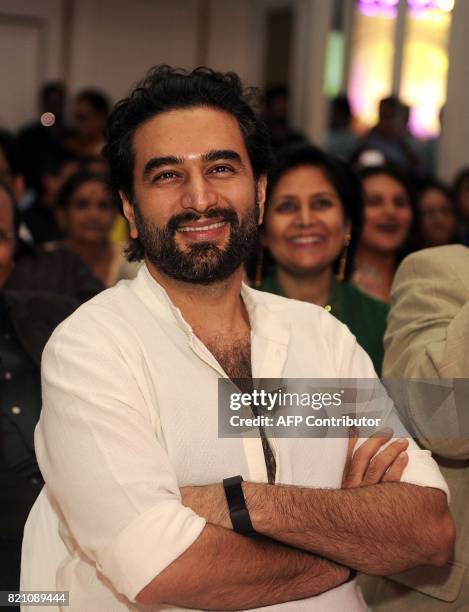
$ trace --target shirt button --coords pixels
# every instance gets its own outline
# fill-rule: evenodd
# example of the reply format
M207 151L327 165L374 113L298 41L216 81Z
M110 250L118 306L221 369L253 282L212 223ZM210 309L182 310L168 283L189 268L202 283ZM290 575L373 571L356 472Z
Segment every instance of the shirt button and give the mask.
M12 379L12 373L10 371L6 371L4 375L4 379L8 381Z
M21 412L21 408L18 406L14 406L11 408L11 412L15 415L19 415Z

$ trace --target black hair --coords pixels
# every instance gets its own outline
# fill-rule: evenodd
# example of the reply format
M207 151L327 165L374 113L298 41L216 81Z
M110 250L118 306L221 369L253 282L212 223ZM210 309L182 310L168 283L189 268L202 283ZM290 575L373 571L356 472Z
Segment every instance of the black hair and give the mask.
M76 101L84 101L92 107L96 113L108 116L111 106L109 99L106 94L98 90L94 89L86 89L80 91L76 96Z
M430 190L437 190L445 194L445 195L450 201L454 209L454 205L453 190L449 185L444 182L433 178L432 178L421 181L418 185L416 193L416 199L418 202L422 195L422 194Z
M85 170L81 170L69 177L60 190L57 197L57 206L63 210L67 210L76 191L84 184L90 182L98 182L102 184L109 190L112 203L115 205L116 209L118 209L118 203L116 195L112 190L108 179L105 175L93 173Z
M330 111L331 119L335 119L338 124L342 125L349 125L352 118L352 113L350 103L348 97L343 94L337 96L330 101Z
M6 194L11 204L13 216L13 226L15 245L15 252L18 246L19 229L21 221L20 215L15 196L11 188L7 182L0 178L0 190L3 190Z
M41 87L39 95L41 106L44 107L47 102L50 95L53 94L58 94L64 97L65 95L65 86L63 82L59 81L51 81L44 83Z
M108 120L107 139L103 154L110 167L112 187L117 191L122 191L129 200L135 205L133 182L134 153L133 148L133 136L138 127L156 115L173 110L197 107L209 107L225 111L236 118L240 126L256 180L267 172L270 162L270 150L268 133L264 125L259 119L253 107L257 95L254 89L243 89L240 79L234 72L223 73L214 71L206 67L199 67L192 71L173 68L167 65L159 65L151 68L143 80L139 82L129 96L116 104ZM142 259L144 251L139 239L131 240L126 254L130 261Z
M288 99L289 95L289 91L286 85L280 84L269 85L265 90L264 95L264 103L266 107L269 107L274 100L280 97Z
M370 177L380 175L384 175L394 179L403 186L407 194L415 213L415 190L406 174L396 167L390 164L384 164L386 165L367 166L358 171L358 175L361 181L362 182Z
M461 169L456 175L453 182L453 198L457 198L464 182L467 179L469 179L469 165Z
M3 153L6 159L10 171L14 176L20 172L19 162L18 147L17 142L14 136L9 132L5 130L0 130L0 149Z
M338 194L342 205L345 219L351 222L351 238L348 250L345 274L345 278L349 277L353 271L353 263L357 245L362 228L364 200L360 181L349 165L345 162L312 145L306 144L297 144L282 149L279 153L268 177L266 200L266 206L268 207L272 193L281 177L290 170L302 166L313 166L322 170ZM334 263L334 270L337 272L340 255Z
M66 152L56 154L52 154L44 158L40 165L41 172L41 176L47 175L58 176L67 164L73 162L78 162L82 160L74 155L70 153Z
M380 100L378 105L379 113L380 113L386 108L394 112L399 111L402 107L402 103L397 96L391 95Z

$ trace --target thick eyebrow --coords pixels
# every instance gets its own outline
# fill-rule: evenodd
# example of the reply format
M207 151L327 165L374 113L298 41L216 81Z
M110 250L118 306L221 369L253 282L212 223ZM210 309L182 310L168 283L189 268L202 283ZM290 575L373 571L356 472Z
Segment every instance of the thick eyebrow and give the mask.
M152 171L158 168L169 165L181 165L185 162L184 158L175 156L164 156L160 157L155 157L150 159L145 165L143 173L144 178L148 177ZM201 159L206 162L211 162L221 160L231 160L243 165L242 163L241 156L234 150L225 149L223 150L212 150L202 154Z
M327 196L328 197L334 197L340 199L340 197L335 193L331 191L320 191L318 192L313 193L310 195L314 198ZM284 194L280 194L277 198L278 199L286 198L290 198L294 199L299 197L297 194L293 193L290 194L288 193Z
M202 154L202 160L207 162L211 162L221 160L229 160L238 162L242 165L241 157L236 151L232 150L225 149L223 150L212 150L206 153Z
M150 159L145 165L143 173L143 176L146 177L155 169L159 168L163 166L172 165L180 165L184 163L184 159L179 157L173 156L164 156L160 157L155 157Z

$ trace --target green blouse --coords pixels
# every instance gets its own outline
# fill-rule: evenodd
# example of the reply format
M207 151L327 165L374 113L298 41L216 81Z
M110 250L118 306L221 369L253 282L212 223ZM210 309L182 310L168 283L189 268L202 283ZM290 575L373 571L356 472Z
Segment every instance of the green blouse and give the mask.
M381 374L382 365L384 354L383 339L386 328L386 322L389 309L388 305L364 294L358 289L345 282L340 282L333 276L331 289L326 308L339 320L347 326L370 357L378 375ZM280 295L284 294L274 273L263 279L261 290Z

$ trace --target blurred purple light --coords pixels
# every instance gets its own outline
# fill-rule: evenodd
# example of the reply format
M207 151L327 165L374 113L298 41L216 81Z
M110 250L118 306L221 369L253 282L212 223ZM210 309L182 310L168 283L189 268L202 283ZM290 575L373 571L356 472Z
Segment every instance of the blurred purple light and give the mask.
M358 7L362 14L369 16L375 16L379 15L384 16L395 17L397 12L397 7L399 3L399 0L357 0ZM432 10L437 9L449 12L452 10L454 3L447 0L407 0L407 4L409 9L414 12L423 12L427 10Z
M358 0L358 7L361 13L367 16L381 16L393 18L396 17L397 11L397 6L400 0Z

